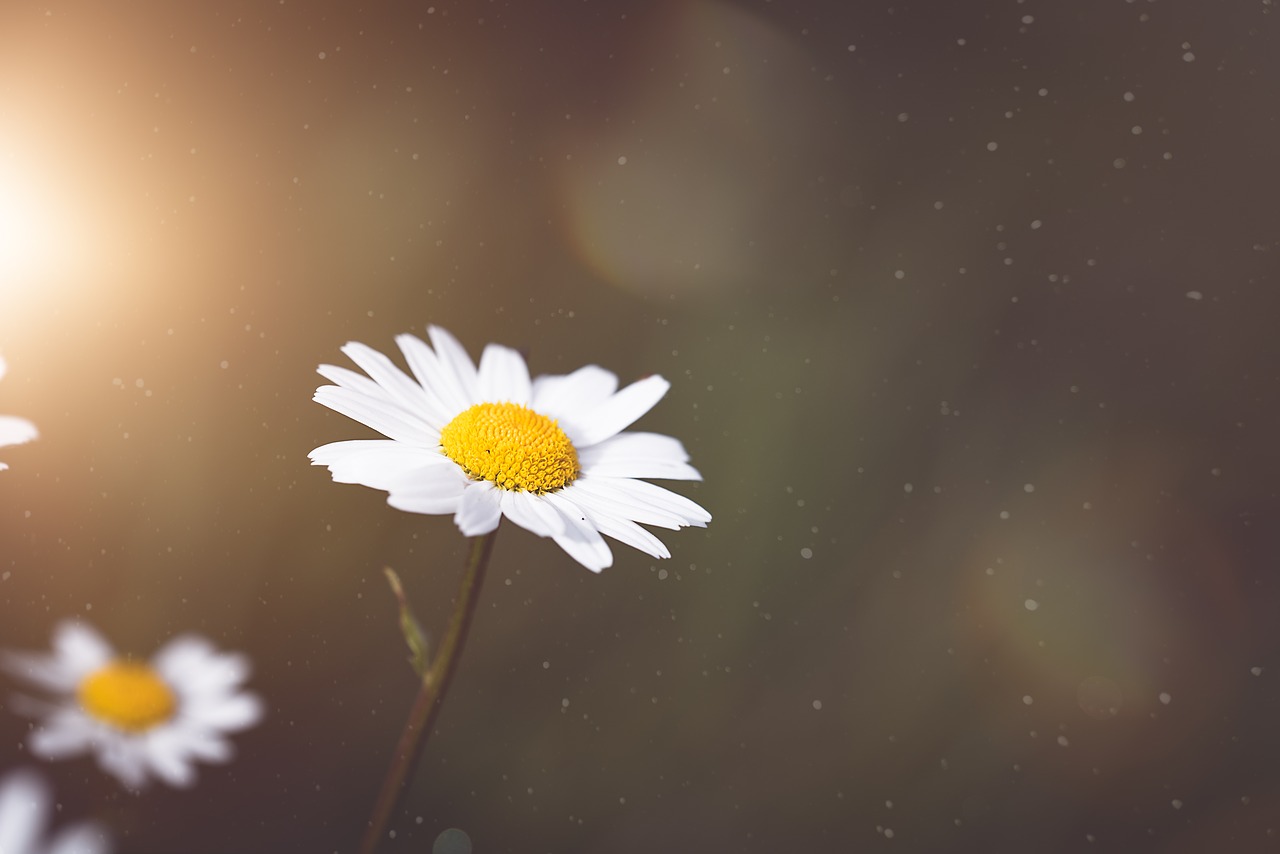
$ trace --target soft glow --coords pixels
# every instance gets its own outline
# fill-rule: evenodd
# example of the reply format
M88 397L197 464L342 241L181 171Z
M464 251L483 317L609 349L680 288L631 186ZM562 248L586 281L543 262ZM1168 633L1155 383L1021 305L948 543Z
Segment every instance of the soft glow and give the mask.
M0 155L0 292L28 285L57 274L63 261L58 250L60 243L65 250L70 223L59 222L68 218L60 215L48 189L43 187L11 156Z

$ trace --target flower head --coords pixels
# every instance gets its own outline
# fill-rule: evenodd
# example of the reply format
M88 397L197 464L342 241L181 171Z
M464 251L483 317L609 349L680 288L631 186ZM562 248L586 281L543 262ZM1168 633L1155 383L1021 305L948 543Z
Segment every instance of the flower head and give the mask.
M465 536L478 536L494 530L503 516L541 537L550 537L586 568L597 572L612 564L612 553L602 533L658 558L670 557L665 545L637 522L671 529L706 525L712 516L695 502L641 479L701 480L679 440L664 435L623 431L662 398L670 384L658 376L648 376L618 391L615 374L591 364L569 374L531 378L522 355L498 344L487 345L477 368L459 342L443 328L428 327L431 345L410 334L396 339L413 376L408 375L383 354L363 344L351 342L342 349L368 376L333 365L320 365L319 373L334 384L319 387L314 400L380 432L386 439L342 441L321 446L309 453L313 464L328 466L334 480L388 491L389 505L412 513L451 514Z
M52 795L42 778L30 770L23 769L9 774L0 781L0 854L104 854L108 849L105 831L94 823L85 822L63 828L47 844L40 842L48 819Z
M101 767L132 790L142 789L151 775L175 787L187 787L195 781L194 761L223 762L231 758L232 747L222 734L254 725L263 713L258 697L239 689L249 673L249 664L242 655L217 652L206 639L188 634L171 640L146 663L118 657L105 640L85 624L64 622L55 630L53 654L6 653L0 662L6 670L48 691L53 697L45 702L19 697L18 709L40 721L28 740L32 754L52 760L94 752Z
M63 828L47 844L40 842L49 816L52 794L42 778L30 770L23 769L9 774L0 781L0 854L104 854L108 849L105 831L94 823L85 822Z
M25 419L14 416L8 416L0 415L0 447L24 443L36 438L39 432L33 423ZM6 361L0 356L0 379L4 376L7 371ZM7 469L8 465L0 461L0 471Z

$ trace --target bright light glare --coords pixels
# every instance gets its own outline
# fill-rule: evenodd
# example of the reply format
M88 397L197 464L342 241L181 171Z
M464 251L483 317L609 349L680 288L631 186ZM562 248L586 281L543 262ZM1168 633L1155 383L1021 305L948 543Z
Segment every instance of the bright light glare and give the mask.
M74 230L71 218L60 212L53 192L11 158L0 154L0 294L10 295L14 290L61 277L68 271L69 259L64 247L75 244L69 232Z

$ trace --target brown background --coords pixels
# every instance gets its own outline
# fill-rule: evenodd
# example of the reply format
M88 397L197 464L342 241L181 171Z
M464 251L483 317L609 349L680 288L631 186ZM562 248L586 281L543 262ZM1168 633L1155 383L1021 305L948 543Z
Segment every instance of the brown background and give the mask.
M443 626L466 546L449 519L396 513L372 490L334 484L305 458L313 446L369 433L308 399L347 339L390 350L394 334L440 323L477 354L492 339L526 350L534 373L560 373L594 361L629 379L658 371L674 388L640 426L683 438L706 482L680 488L716 515L710 529L663 534L675 557L662 563L618 545L616 566L595 578L548 542L504 525L464 663L386 851L426 851L445 827L465 829L479 851L1264 851L1280 831L1277 533L1277 167L1280 48L1273 2L779 2L233 3L6 3L0 9L0 228L0 345L10 364L0 409L37 422L40 441L0 452L0 638L7 647L43 648L57 620L80 615L123 648L145 656L172 634L195 630L251 655L269 718L237 738L234 764L203 767L196 789L127 796L88 759L47 766L68 820L91 813L112 824L120 850L142 852L352 851L414 690L381 567L396 567L429 628ZM23 765L21 719L0 717L0 764Z

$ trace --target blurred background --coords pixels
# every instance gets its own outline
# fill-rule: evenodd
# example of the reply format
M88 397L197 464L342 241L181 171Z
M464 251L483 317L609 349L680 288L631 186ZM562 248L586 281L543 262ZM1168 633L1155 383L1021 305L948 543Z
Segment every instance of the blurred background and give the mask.
M384 851L426 852L448 827L465 831L477 852L824 851L1256 851L1280 844L1280 601L1277 460L1280 40L1273 0L1220 5L1184 0L835 3L818 0L497 3L11 2L0 7L0 348L9 364L0 409L36 422L40 440L0 451L0 644L42 650L59 620L80 617L137 656L188 630L251 656L268 718L237 737L234 763L202 767L196 789L128 795L89 758L41 766L58 790L60 821L97 816L127 852L347 852L355 848L416 687L381 568L395 567L428 630L444 628L467 548L451 520L392 511L381 492L335 483L305 455L318 444L374 434L310 401L319 362L348 364L338 348L351 339L391 352L395 334L445 325L477 356L489 340L523 349L535 375L599 363L628 380L660 372L674 387L638 427L682 438L706 482L671 485L715 514L710 528L661 533L674 558L663 562L616 544L614 567L594 577L550 542L504 524L462 664ZM0 764L25 765L25 720L0 715Z

